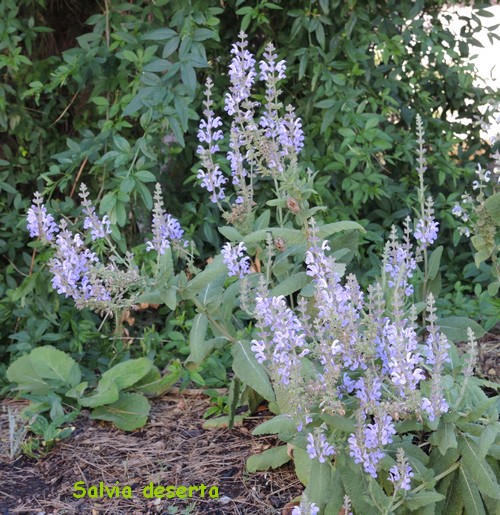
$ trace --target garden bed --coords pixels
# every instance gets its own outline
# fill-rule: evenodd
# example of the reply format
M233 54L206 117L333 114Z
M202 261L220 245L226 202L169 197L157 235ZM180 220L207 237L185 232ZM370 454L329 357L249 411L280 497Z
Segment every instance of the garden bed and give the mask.
M8 423L7 408L22 409L24 403L4 400L0 417L0 513L91 514L144 514L148 513L207 514L275 514L303 490L291 469L286 466L268 473L246 474L245 459L253 454L261 452L277 442L273 437L251 437L251 431L264 417L256 417L231 430L225 428L203 429L203 414L210 402L199 390L186 393L171 393L154 402L149 423L143 429L127 434L82 415L76 422L76 429L69 439L58 443L48 456L38 461L22 456L11 462L8 457ZM145 499L141 490L151 482L157 485L196 485L217 486L219 499L201 498L194 494L192 499ZM84 481L86 486L97 485L101 481L107 485L132 486L133 498L73 498L73 487L77 481Z

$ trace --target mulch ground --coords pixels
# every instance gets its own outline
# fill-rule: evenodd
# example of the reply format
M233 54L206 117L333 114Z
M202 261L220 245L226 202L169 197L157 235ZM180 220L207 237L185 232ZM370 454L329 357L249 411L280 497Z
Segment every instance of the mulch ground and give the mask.
M155 514L268 515L289 514L291 510L287 504L303 490L289 465L264 473L248 474L245 470L245 461L250 456L278 444L273 437L252 437L251 432L265 417L255 417L232 429L222 428L203 429L203 415L210 402L200 391L171 392L153 403L150 419L143 429L130 433L121 432L104 423L89 419L85 411L75 423L76 428L71 437L58 443L44 459L36 460L21 456L14 460L9 460L9 433L8 410L19 411L26 405L24 401L3 400L0 412L0 514L81 514L100 515ZM478 341L479 361L476 371L478 375L496 382L500 382L500 326ZM151 482L155 485L206 485L207 491L204 499L194 494L193 499L146 499L141 490ZM118 484L131 486L133 498L74 499L73 495L75 482L83 481L86 488L102 482L110 487ZM219 499L208 498L208 489L217 485Z
M189 391L187 393L166 394L162 399L154 401L149 422L143 429L130 433L121 432L104 423L91 420L85 414L76 421L76 429L71 437L58 443L44 459L35 460L22 456L13 461L9 460L8 417L6 408L21 409L26 405L19 401L4 401L0 415L0 513L53 514L172 514L263 514L281 514L284 506L303 491L290 465L271 472L251 474L245 473L245 459L278 443L272 437L252 437L251 431L263 418L250 419L230 430L226 428L203 429L203 414L209 405L209 400L200 393ZM84 480L86 488L103 482L110 487L119 482L120 486L130 485L133 494L132 498L74 499L74 483ZM193 492L193 499L146 499L141 492L151 481L157 486L206 485L205 499ZM211 499L208 495L208 488L217 485L219 498Z

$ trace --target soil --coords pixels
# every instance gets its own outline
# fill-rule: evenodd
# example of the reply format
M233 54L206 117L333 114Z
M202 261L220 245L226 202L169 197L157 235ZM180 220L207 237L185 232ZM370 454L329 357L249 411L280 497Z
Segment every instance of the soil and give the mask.
M9 460L8 410L19 411L26 405L23 401L4 400L0 417L0 514L117 514L209 514L214 515L237 514L281 514L283 507L301 493L302 487L289 464L269 472L249 474L244 470L247 457L279 444L274 437L252 437L251 430L264 420L266 415L248 419L231 430L224 428L203 429L203 414L209 406L209 400L198 390L170 393L159 400L154 401L148 425L137 432L125 433L112 428L109 424L91 420L85 412L75 423L76 427L71 437L58 443L43 459L36 460L21 456L14 460ZM154 485L195 486L204 484L206 488L204 499L194 491L192 499L149 499L144 497L142 491L152 481ZM120 487L131 486L133 498L73 498L74 486L79 480L86 489L101 482L111 488L119 482ZM219 499L209 498L209 489L217 485Z
M139 431L125 433L114 429L108 424L92 420L85 411L75 422L75 429L71 437L58 443L44 458L36 460L21 456L13 460L9 459L9 422L8 411L18 412L27 404L23 400L3 400L0 412L0 514L30 514L49 515L64 514L115 515L137 514L286 515L291 513L291 501L301 494L302 486L296 477L290 464L267 472L248 474L245 470L246 458L280 443L273 437L253 437L250 432L270 414L266 413L248 419L231 430L224 428L204 428L203 414L209 406L209 401L200 390L175 390L154 402L148 424ZM476 374L494 382L500 382L500 327L482 337L478 345L479 356ZM206 493L204 498L193 492L193 499L147 499L142 494L142 489L151 482L155 485L194 486L206 484ZM80 481L86 489L101 482L109 487L117 485L131 487L133 498L120 497L91 499L87 496L79 499L73 497L75 483ZM218 486L218 500L207 496L210 486Z

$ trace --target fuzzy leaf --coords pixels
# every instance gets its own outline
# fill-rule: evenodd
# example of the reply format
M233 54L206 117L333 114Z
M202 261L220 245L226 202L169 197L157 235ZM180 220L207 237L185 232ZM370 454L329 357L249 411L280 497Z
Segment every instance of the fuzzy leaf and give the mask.
M269 470L270 468L275 469L290 461L290 457L287 452L287 445L271 448L259 454L251 456L247 459L246 466L247 470L251 473L259 471Z
M91 419L98 419L112 422L119 429L126 431L132 431L145 425L147 421L150 410L150 405L146 398L142 395L137 393L129 393L121 392L119 400L112 404L96 408L91 414Z
M275 401L274 391L264 368L257 360L251 349L251 344L247 341L239 341L233 347L233 369L236 374L243 382L247 384L261 395L268 401Z
M309 279L305 272L299 272L289 277L282 281L275 287L269 292L269 296L273 297L282 295L287 296L299 290L306 285L309 281Z
M286 414L282 414L276 416L271 419L266 421L254 428L252 435L256 436L272 434L278 434L284 432L288 433L292 433L296 431L296 423L290 415Z
M6 373L7 379L12 383L18 383L16 389L20 391L26 391L38 395L43 395L48 393L51 388L49 384L45 382L35 370L28 354L19 358L10 365Z
M466 468L460 466L459 483L459 488L462 494L462 497L467 515L486 515L485 509L478 489L474 481Z
M30 357L34 370L44 379L55 380L66 385L75 386L81 381L81 374L79 366L73 358L67 354L51 346L45 346L36 348L30 352Z
M309 483L306 492L308 499L313 502L321 509L323 509L330 498L332 493L332 467L330 462L321 463L316 459L312 460Z
M478 447L470 438L459 437L459 449L462 453L463 469L476 483L481 493L495 499L500 500L500 487L496 480L495 473L485 459L481 457Z
M431 443L438 446L440 453L444 456L449 448L457 448L457 441L455 433L455 428L454 424L442 422L436 431L431 435L430 440Z
M450 317L438 319L437 324L441 330L450 340L457 341L467 341L467 330L469 326L472 329L476 338L482 337L485 333L484 329L476 322L466 317L454 316Z
M446 498L445 496L434 491L422 491L415 494L409 494L405 503L406 506L412 511L416 510L423 507L434 504Z
M429 258L428 273L429 280L435 279L439 270L440 262L443 251L443 246L438 246L432 253Z

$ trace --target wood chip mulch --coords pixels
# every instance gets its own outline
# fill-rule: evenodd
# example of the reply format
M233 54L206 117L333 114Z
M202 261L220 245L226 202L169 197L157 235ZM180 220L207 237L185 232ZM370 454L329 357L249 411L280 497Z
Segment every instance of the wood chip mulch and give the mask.
M224 428L203 429L203 414L210 404L200 391L184 393L171 393L154 402L148 424L140 430L129 433L118 431L107 424L91 420L85 412L75 423L76 428L71 437L58 443L44 459L36 460L22 456L10 461L8 410L21 410L25 405L22 401L4 400L0 412L0 514L112 514L209 514L214 515L237 514L281 514L284 506L301 493L302 488L289 465L269 472L249 474L245 471L245 462L248 457L277 444L276 438L268 437L252 437L251 430L264 419L249 420L231 430ZM192 499L146 499L141 492L151 481L156 485L206 485L207 491L203 499L194 491ZM73 498L73 487L77 481L85 481L86 488L103 482L110 487L118 483L121 487L128 485L132 488L133 498ZM208 497L209 486L218 486L218 500Z

